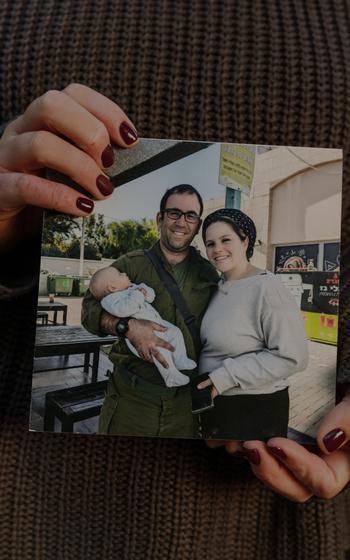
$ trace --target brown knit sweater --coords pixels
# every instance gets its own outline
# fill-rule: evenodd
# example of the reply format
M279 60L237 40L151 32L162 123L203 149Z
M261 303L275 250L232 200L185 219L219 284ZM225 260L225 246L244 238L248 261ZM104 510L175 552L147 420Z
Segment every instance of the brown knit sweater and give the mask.
M20 114L30 101L48 89L61 88L73 81L87 84L117 101L132 119L142 136L276 144L344 147L343 285L341 314L340 369L343 382L349 376L350 248L350 107L348 87L350 80L350 4L344 0L85 0L1 0L0 7L0 122ZM109 559L138 560L252 560L342 559L346 546L344 529L350 500L347 492L331 501L313 499L303 506L292 503L269 491L251 475L247 464L220 451L209 451L202 442L28 433L28 421L35 315L36 290L0 303L0 559L43 560ZM18 274L31 274L38 263L38 243L32 242L16 253L28 257L18 268ZM1 257L2 274L16 275L15 260L9 255Z

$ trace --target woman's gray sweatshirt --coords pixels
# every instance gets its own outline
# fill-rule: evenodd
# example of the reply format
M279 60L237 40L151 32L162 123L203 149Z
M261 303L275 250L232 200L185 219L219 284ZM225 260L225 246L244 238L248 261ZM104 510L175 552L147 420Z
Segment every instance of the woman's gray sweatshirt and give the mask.
M287 386L286 378L294 373L306 368L308 361L308 347L301 313L292 295L273 274L268 271L257 275L233 281L220 281L217 292L213 297L204 316L201 327L201 337L203 345L199 368L201 373L210 372L210 377L220 394L253 394L274 392Z

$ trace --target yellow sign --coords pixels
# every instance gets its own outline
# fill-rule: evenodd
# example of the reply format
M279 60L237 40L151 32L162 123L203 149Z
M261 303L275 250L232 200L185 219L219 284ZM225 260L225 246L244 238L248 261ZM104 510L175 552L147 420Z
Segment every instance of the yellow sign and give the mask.
M314 341L337 345L338 331L338 316L329 314L310 312L302 312L304 318L304 322L307 338Z
M227 187L229 187L249 193L253 180L255 160L255 146L228 144L221 144L219 176L219 183Z

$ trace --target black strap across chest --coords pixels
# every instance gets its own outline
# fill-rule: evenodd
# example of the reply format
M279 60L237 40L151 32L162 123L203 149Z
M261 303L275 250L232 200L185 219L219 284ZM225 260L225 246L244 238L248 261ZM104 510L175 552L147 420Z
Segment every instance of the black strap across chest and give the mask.
M188 308L177 283L173 277L164 267L160 258L151 249L145 251L145 255L150 259L160 279L167 289L171 298L180 312L191 335L197 352L199 352L201 347L199 330L196 325L195 318Z

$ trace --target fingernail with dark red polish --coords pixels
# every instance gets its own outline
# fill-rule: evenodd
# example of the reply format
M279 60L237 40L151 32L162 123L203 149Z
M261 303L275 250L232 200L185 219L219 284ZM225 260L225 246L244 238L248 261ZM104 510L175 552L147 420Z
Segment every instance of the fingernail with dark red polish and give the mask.
M338 428L331 431L323 438L323 442L327 450L330 452L334 451L339 448L341 444L345 441L346 437L346 436L343 430L339 428Z
M244 452L248 460L255 465L259 465L261 460L259 452L257 449L250 449L244 448Z
M87 198L86 198L81 197L77 199L76 204L77 208L82 211L87 213L91 213L94 207L94 205L93 201Z
M106 168L112 166L114 162L114 153L112 148L109 144L104 150L101 156L101 160L104 168L105 167Z
M122 138L127 145L129 145L135 142L138 138L137 132L133 129L125 122L122 122L120 126L120 133Z
M287 459L287 457L284 451L279 447L277 447L267 446L267 448L268 452L278 459L283 461Z
M111 181L106 177L102 175L98 175L96 182L98 188L102 195L107 196L113 193L114 187Z
M238 458L247 459L246 454L244 452L240 451L235 451L237 452L232 453L232 456Z

